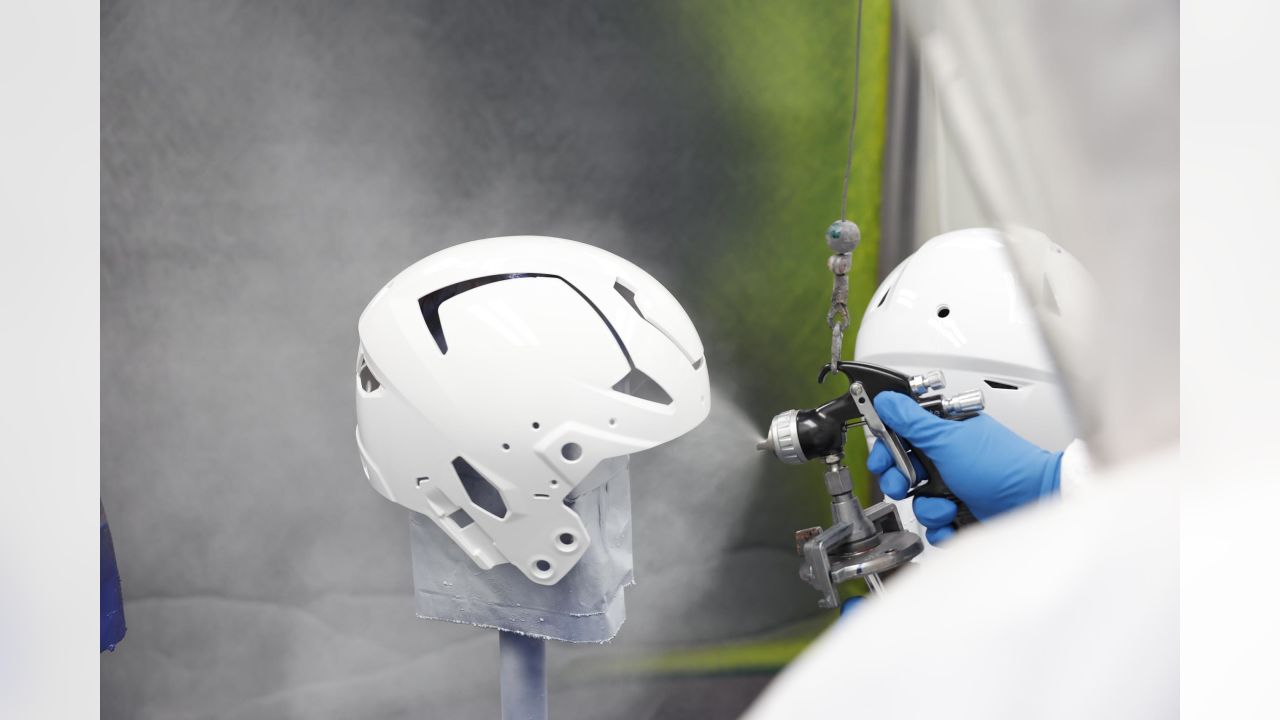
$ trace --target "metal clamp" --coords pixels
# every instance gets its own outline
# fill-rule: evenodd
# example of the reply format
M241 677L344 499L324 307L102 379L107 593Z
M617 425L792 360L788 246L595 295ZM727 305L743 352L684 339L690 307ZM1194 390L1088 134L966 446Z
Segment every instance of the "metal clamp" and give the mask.
M838 524L824 530L803 544L804 564L801 569L801 578L815 588L820 593L819 607L831 609L838 606L839 598L831 577L831 566L829 556L829 549L847 540L851 534L851 526Z
M891 503L881 503L868 510L865 520L870 520L874 529L871 535L861 537L855 524L847 522L836 522L828 529L810 528L797 533L797 542L804 561L799 576L819 592L819 607L831 609L839 606L837 584L856 578L865 578L876 586L875 578L909 562L923 551L923 543L916 534L903 530L895 508ZM858 541L862 547L853 552L841 551L851 541Z

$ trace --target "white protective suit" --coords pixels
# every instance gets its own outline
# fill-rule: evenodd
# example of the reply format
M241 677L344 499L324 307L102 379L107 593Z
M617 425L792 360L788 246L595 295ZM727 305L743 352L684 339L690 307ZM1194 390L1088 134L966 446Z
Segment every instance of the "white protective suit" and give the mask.
M1049 311L1036 315L1062 371L1071 379L1072 400L1097 467L1095 482L1085 486L1065 477L1065 497L1021 509L957 534L936 560L907 570L822 637L781 675L745 717L750 719L815 717L1039 719L1044 718L1171 718L1179 715L1178 479L1180 474L1178 368L1178 5L1162 0L1073 3L1015 0L908 0L894 6L905 20L939 109L938 133L950 144L986 220L1009 232L1019 225L1044 231L1079 259L1100 283L1103 319L1082 343ZM1208 541L1188 549L1198 558L1246 557L1259 543L1233 542L1239 532L1202 532ZM1240 455L1226 453L1195 469L1229 477L1239 475ZM1220 418L1221 393L1192 393L1205 417ZM1198 580L1239 584L1207 562ZM1217 666L1259 666L1255 661L1215 656ZM1195 524L1210 529L1222 513L1202 513ZM1032 276L1015 245L1013 255L1023 278ZM1236 605L1258 604L1254 597L1233 595Z
M1023 509L956 535L936 560L896 576L884 596L869 599L825 634L776 680L745 717L752 720L831 716L933 718L1168 718L1177 716L1178 645L1177 500L1172 477L1177 473L1176 452L1165 452L1134 465L1117 467L1083 487L1082 473L1071 469L1073 488L1065 497Z

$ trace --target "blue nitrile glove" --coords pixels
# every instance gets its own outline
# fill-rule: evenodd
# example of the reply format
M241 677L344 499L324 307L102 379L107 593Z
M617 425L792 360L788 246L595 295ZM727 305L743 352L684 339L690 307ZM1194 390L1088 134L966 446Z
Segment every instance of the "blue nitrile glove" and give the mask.
M1034 445L984 413L963 421L944 420L921 408L915 400L899 393L885 392L874 397L874 407L885 425L932 459L953 493L969 507L977 519L984 520L1057 492L1062 452L1052 453ZM926 538L935 545L951 536L957 509L955 503L941 498L917 497L913 502L914 515L927 529ZM889 451L878 441L867 459L867 468L880 476L881 490L889 497L900 500L906 497L908 486L906 478L894 465ZM916 473L923 475L923 470L917 462Z
M839 613L841 618L851 614L861 602L865 600L866 596L853 596L843 601L840 607Z

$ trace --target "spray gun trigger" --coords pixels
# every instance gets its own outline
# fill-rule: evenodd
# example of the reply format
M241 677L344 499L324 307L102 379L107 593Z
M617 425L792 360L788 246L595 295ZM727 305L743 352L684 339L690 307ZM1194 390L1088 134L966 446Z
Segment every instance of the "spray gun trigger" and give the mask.
M898 469L908 481L908 487L915 487L919 480L914 465L910 460L900 438L885 426L875 409L874 405L861 382L853 382L850 388L850 394L857 403L866 425L879 442L884 443Z

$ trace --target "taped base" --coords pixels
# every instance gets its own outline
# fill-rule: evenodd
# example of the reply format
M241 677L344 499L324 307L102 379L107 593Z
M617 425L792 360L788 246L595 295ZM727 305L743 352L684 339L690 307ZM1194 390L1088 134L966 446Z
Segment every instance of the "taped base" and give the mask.
M426 516L413 513L410 528L417 617L499 629L536 637L569 642L602 643L611 640L625 620L624 587L633 583L633 567L628 457L605 460L578 486L586 491L570 501L586 527L591 543L576 566L556 585L544 586L531 582L510 563L482 570Z

